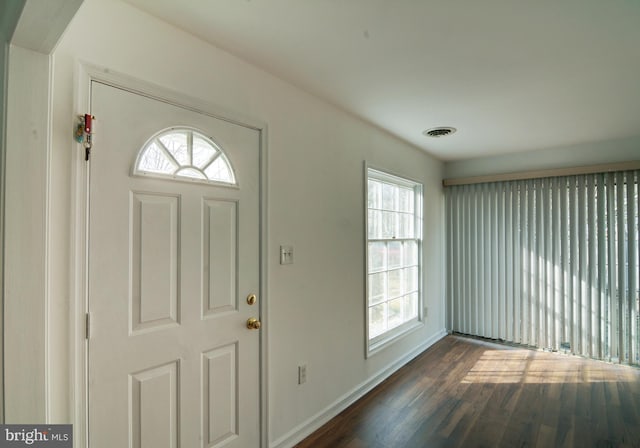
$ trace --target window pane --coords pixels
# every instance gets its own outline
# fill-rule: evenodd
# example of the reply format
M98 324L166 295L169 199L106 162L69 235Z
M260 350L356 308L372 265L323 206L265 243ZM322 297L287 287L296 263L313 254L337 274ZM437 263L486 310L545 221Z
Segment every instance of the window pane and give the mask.
M142 154L138 164L138 169L142 171L167 174L173 174L178 166L167 156L165 152L161 150L155 142L152 142Z
M398 207L399 211L407 212L412 214L414 211L414 194L413 189L404 188L400 187L398 190L398 196L399 202Z
M193 142L193 165L201 169L202 169L208 164L218 151L209 143L200 137L194 135Z
M233 180L229 166L226 160L221 156L220 156L206 168L205 172L209 179L214 180L225 182L233 182Z
M368 180L368 207L370 208L381 209L381 183L374 180Z
M414 238L414 215L403 213L399 215L400 224L399 225L400 228L399 233L401 238Z
M388 243L388 255L387 268L390 269L398 268L402 266L402 242L397 241L393 241Z
M394 300L389 301L388 314L388 328L393 328L400 325L404 322L403 315L403 311L404 297L399 298Z
M413 266L418 264L418 246L416 241L404 241L403 246L404 266Z
M374 210L369 210L368 215L368 239L377 239L381 238L382 230L382 212Z
M397 233L396 215L394 212L390 212L384 211L386 212L382 212L382 227L381 238L391 238L395 237Z
M369 274L369 306L380 302L385 299L385 292L386 288L385 281L387 276L386 272L383 272L375 274Z
M402 270L398 269L399 270L388 271L388 283L387 298L392 298L400 296L402 293Z
M404 293L412 292L418 290L418 283L419 285L418 277L418 267L412 267L410 268L406 268L402 271L404 271Z
M404 317L405 321L418 317L418 293L412 293L404 297Z
M369 251L368 266L369 272L375 272L386 268L386 258L387 257L386 244L383 242L374 242L369 244Z
M175 175L182 176L197 179L199 179L206 180L206 176L201 172L195 169L191 168L186 168L179 170Z
M158 139L172 155L180 165L190 165L191 163L188 152L187 141L187 134L183 132L174 132L176 133L171 133L160 136Z
M382 183L382 208L386 210L392 210L392 211L397 209L397 201L396 197L397 187L394 186L387 183Z
M381 334L386 331L386 309L387 303L385 302L378 305L369 308L369 337L372 338Z

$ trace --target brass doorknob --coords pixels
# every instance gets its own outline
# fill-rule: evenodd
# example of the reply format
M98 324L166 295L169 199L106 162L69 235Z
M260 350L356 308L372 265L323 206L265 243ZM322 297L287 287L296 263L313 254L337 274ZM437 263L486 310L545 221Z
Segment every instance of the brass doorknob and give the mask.
M256 330L260 329L261 325L261 323L258 319L254 318L249 318L247 321L246 325L248 329Z

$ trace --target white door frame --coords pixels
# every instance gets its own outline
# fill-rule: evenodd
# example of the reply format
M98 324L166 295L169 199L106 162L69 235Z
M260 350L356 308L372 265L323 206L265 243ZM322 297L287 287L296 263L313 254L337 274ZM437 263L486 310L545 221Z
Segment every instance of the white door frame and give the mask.
M185 108L189 110L254 129L260 132L259 165L260 179L259 185L260 269L259 313L262 324L259 344L260 358L259 362L260 402L259 413L262 447L268 447L268 369L267 262L268 258L267 229L267 130L266 123L153 84L91 64L78 63L78 82L75 87L76 111L79 115L89 112L91 105L91 83L95 81ZM87 448L88 414L88 346L86 338L86 314L88 310L88 228L89 172L82 145L74 143L72 163L72 214L71 281L71 317L73 336L73 361L74 431L75 447ZM99 142L100 117L96 117L96 133L95 140Z

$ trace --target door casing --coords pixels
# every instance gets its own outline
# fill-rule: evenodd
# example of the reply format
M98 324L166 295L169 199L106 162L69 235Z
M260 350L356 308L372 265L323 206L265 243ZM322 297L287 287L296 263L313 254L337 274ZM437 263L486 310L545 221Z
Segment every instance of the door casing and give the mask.
M268 328L267 265L268 255L267 232L267 131L266 123L154 84L104 68L84 63L78 63L78 82L75 87L76 111L79 116L91 110L91 83L96 81L157 100L182 107L196 112L257 130L260 134L259 161L259 224L260 232L259 255L260 282L259 295L259 313L262 324L259 343L260 417L261 447L268 447L268 352ZM88 441L88 346L86 336L88 301L88 228L89 172L83 145L73 142L72 190L71 291L71 317L73 345L73 391L74 400L73 409L74 437L77 448L86 448ZM99 129L99 117L95 118Z

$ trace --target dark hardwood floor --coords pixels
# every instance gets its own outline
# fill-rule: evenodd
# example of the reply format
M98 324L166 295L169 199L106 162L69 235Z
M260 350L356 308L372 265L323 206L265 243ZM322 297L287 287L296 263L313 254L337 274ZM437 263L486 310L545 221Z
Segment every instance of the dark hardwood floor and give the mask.
M510 347L457 336L447 336L411 362L299 444L297 448L346 447L350 448L501 447L640 447L640 369L594 361L566 355Z

